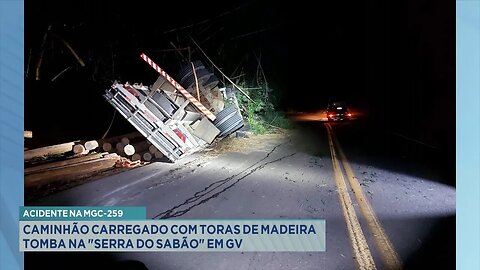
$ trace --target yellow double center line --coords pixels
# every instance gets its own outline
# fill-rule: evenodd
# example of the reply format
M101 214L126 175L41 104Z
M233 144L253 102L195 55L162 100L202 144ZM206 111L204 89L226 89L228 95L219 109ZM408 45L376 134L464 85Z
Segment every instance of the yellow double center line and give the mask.
M402 269L402 264L398 255L380 223L373 210L350 166L342 149L332 130L330 124L325 124L327 131L334 172L335 181L339 191L339 196L340 202L346 222L347 229L352 246L355 261L358 269L364 270L376 269L375 263L372 256L351 200L341 166L342 164L352 191L359 206L363 217L372 235L374 241L379 252L385 269L392 270L398 270Z

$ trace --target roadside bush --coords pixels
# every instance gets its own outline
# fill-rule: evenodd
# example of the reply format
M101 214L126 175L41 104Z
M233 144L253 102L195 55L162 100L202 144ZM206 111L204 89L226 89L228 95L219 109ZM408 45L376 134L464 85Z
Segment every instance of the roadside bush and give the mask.
M274 90L266 87L258 87L250 88L243 86L239 86L251 97L252 101L239 91L236 92L237 99L241 110L244 117L250 126L253 133L256 134L263 134L269 132L274 128L290 129L292 126L290 122L283 113L277 109L272 101L274 95Z

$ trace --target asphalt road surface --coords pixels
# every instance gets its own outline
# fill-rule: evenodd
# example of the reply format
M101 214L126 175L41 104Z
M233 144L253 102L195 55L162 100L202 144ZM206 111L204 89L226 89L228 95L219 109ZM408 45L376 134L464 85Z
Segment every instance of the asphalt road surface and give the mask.
M142 253L26 253L25 269L71 269L72 265L85 269L426 269L434 268L455 269L455 187L451 172L455 168L438 152L387 132L382 133L360 123L340 123L305 122L292 132L232 140L222 149L196 154L174 164L156 163L87 183L35 201L32 205L141 206L146 206L148 219L326 219L326 252L208 252L204 253L186 252Z

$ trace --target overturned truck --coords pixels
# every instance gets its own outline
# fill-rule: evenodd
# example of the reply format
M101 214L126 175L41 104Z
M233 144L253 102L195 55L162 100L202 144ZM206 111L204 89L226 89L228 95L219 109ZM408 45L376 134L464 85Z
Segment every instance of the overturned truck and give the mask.
M224 137L232 133L242 127L244 123L237 104L233 88L218 88L219 82L215 75L211 72L198 60L183 67L178 74L179 84L146 55L142 53L141 58L160 74L157 80L150 86L139 84L120 83L116 82L110 88L106 90L104 96L107 101L159 150L172 162L208 146L216 139Z

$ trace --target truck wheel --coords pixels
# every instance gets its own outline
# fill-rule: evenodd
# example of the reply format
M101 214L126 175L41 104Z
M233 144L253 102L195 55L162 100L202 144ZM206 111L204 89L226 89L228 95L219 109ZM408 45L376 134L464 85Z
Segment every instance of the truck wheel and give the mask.
M244 125L243 118L236 108L235 106L229 106L224 109L217 114L215 119L214 124L220 131L219 137L223 137L232 133Z
M192 73L192 67L190 63L185 65L184 65L179 72L177 78L180 80L187 76L190 73ZM202 62L197 60L198 61L193 61L193 63L195 67L196 70L205 68L205 67Z

